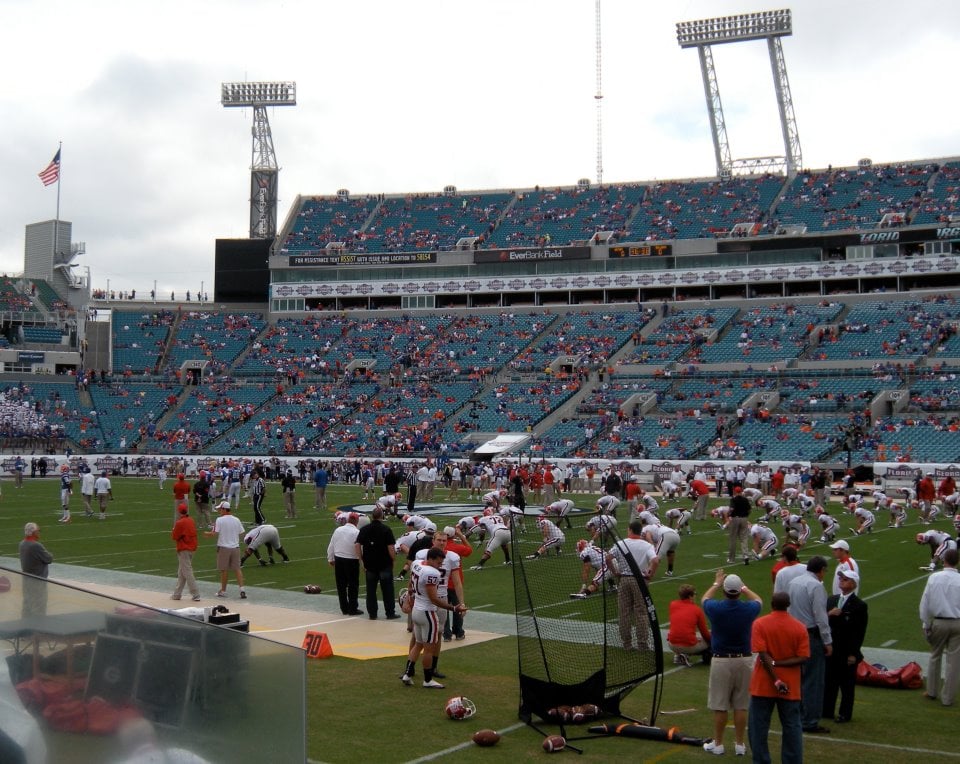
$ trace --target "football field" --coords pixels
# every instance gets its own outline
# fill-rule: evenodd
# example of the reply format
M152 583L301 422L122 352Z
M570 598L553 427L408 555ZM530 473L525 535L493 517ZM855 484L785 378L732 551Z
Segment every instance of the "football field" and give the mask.
M362 660L340 657L308 662L308 750L311 761L490 761L544 757L538 733L517 723L517 641L511 636L474 645L469 642L471 619L487 630L492 622L509 628L515 608L512 571L498 550L482 572L465 571L468 640L456 650L443 651L440 668L447 676L443 692L403 686L398 680L404 661L394 658ZM155 479L116 478L108 520L84 519L78 491L73 498L73 523L60 525L57 480L28 480L21 490L4 480L0 516L0 556L14 559L25 521L40 523L43 541L55 557L50 576L58 577L57 564L166 577L173 583L177 561L169 535L173 519L172 480L161 491ZM887 529L887 517L879 512L874 533L858 538L847 530L850 524L835 503L833 509L862 571L861 595L871 608L866 641L868 658L894 668L927 650L916 611L927 575L918 568L929 563L929 551L913 541L920 526L915 519L902 529ZM906 761L919 756L956 757L953 732L957 712L924 699L921 691L858 688L854 722L833 727L830 735L806 738L805 759L858 755L872 762ZM299 518L284 520L278 485L269 484L265 506L267 521L277 525L292 563L265 567L248 564L243 568L252 600L268 599L271 590L302 591L304 584L320 584L325 592L336 591L326 553L335 509L368 506L359 487L338 485L328 488L328 512L314 511L312 486L298 489ZM693 533L682 537L673 578L660 572L650 587L662 622L680 583L692 583L701 596L726 558L727 537L712 519L694 523ZM711 718L705 707L707 676L705 667L676 668L669 655L659 725L697 736L710 736ZM690 747L635 740L599 738L583 741L584 761L702 761L706 753ZM575 538L568 537L561 557L535 561L553 567L558 581L569 580L570 593L579 588L580 565L574 550ZM768 603L772 587L769 559L730 567ZM213 539L203 538L194 563L207 603L211 604L216 573ZM470 721L450 722L442 712L447 697L461 693L472 699L480 711ZM423 507L441 528L467 513L480 514L477 502ZM496 749L479 749L468 741L472 732L483 727L506 732ZM643 716L650 701L643 686L624 702L625 713ZM532 552L539 543L535 523L528 519L522 547ZM814 540L801 551L801 560L831 551ZM592 512L595 495L573 494L578 507ZM247 523L253 520L248 499L236 514ZM264 704L283 687L263 687ZM480 557L479 549L463 562L466 569ZM952 531L949 521L940 520L936 527ZM389 521L399 536L400 521ZM661 515L674 502L662 502Z

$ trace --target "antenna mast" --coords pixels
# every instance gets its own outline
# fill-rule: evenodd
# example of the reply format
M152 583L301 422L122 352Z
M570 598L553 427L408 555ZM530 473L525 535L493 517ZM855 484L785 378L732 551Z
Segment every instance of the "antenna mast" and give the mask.
M598 186L602 185L603 179L602 138L603 134L602 129L602 39L601 14L601 0L595 0L595 24L596 46L596 91L594 96L596 104L596 179Z

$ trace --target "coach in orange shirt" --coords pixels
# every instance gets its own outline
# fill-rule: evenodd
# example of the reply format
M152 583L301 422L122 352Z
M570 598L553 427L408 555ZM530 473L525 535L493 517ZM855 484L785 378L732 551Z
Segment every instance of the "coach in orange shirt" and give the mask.
M192 487L190 483L185 480L185 475L180 473L172 487L172 491L174 496L174 521L176 522L179 518L178 510L181 504L185 504L192 491Z

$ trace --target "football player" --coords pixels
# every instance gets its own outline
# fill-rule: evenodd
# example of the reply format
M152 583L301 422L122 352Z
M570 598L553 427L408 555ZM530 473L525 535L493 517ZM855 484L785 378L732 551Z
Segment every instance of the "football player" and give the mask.
M402 500L402 493L398 493L386 494L378 498L375 504L375 508L380 508L383 512L385 517L391 515L396 516Z
M567 499L560 499L544 506L543 514L548 515L555 514L560 521L565 521L567 529L572 527L568 515L574 508L574 501Z
M765 514L757 522L766 523L775 521L779 516L783 508L779 502L771 498L761 499L757 504L758 509Z
M613 495L605 494L598 499L596 503L596 512L606 515L616 515L616 511L621 502L619 498Z
M866 533L872 533L872 528L875 522L875 517L872 511L871 511L861 504L854 509L853 513L857 523L857 527L851 530L856 535L862 535Z
M722 529L726 529L730 519L731 506L723 505L725 506L718 506L711 510L711 516L717 520L717 525Z
M589 532L594 543L604 546L613 539L613 531L615 531L617 524L616 518L610 515L598 514L590 518L585 525L585 529Z
M603 549L596 547L588 540L581 540L577 542L578 559L583 563L581 573L582 584L579 592L570 594L570 598L583 599L595 592L606 582L612 590L616 592L616 587L612 568L606 564L606 556Z
M692 511L677 506L667 510L665 514L669 527L674 528L679 534L684 532L688 535L692 535L692 529L690 525L690 520L693 515Z
M948 549L957 549L957 542L950 537L946 532L931 529L916 535L916 543L919 545L926 545L930 546L931 558L928 566L923 566L919 569L932 571L936 570L937 563L943 563L943 555Z
M485 537L489 536L490 540L477 565L471 567L471 571L480 571L497 548L502 548L505 560L504 565L511 565L509 546L512 535L510 528L504 524L503 520L498 514L494 514L490 508L484 509L484 515L479 519L478 524L482 530Z
M680 536L675 530L663 525L650 525L643 528L642 537L653 545L658 558L662 562L665 558L667 562L666 576L673 576L675 552L681 541Z
M542 534L543 541L539 548L531 555L527 555L526 559L531 560L536 560L551 549L555 549L558 556L562 553L562 545L565 540L565 535L560 528L551 521L544 515L540 515L537 520L537 524Z
M797 545L801 547L805 544L810 534L810 529L802 515L790 513L788 509L781 510L781 519L784 530L786 532L788 539L793 539L795 533Z
M777 537L773 530L768 527L758 524L754 524L750 529L750 534L753 546L753 554L756 559L765 559L771 556L777 547L778 541Z
M819 523L822 529L822 534L819 540L823 543L831 543L840 527L838 522L822 507L818 506L815 511Z
M885 497L881 502L877 509L886 509L890 514L890 520L888 527L898 528L904 525L907 518L907 514L904 506L896 502L891 497Z

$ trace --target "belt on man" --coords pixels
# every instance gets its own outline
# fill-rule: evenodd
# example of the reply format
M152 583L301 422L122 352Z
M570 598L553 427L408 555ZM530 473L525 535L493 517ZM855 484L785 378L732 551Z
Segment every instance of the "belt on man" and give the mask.
M734 653L730 654L714 654L712 658L739 658L752 657L752 653Z
M942 617L938 616L934 618L936 619L934 620L960 620L960 618L954 617Z

